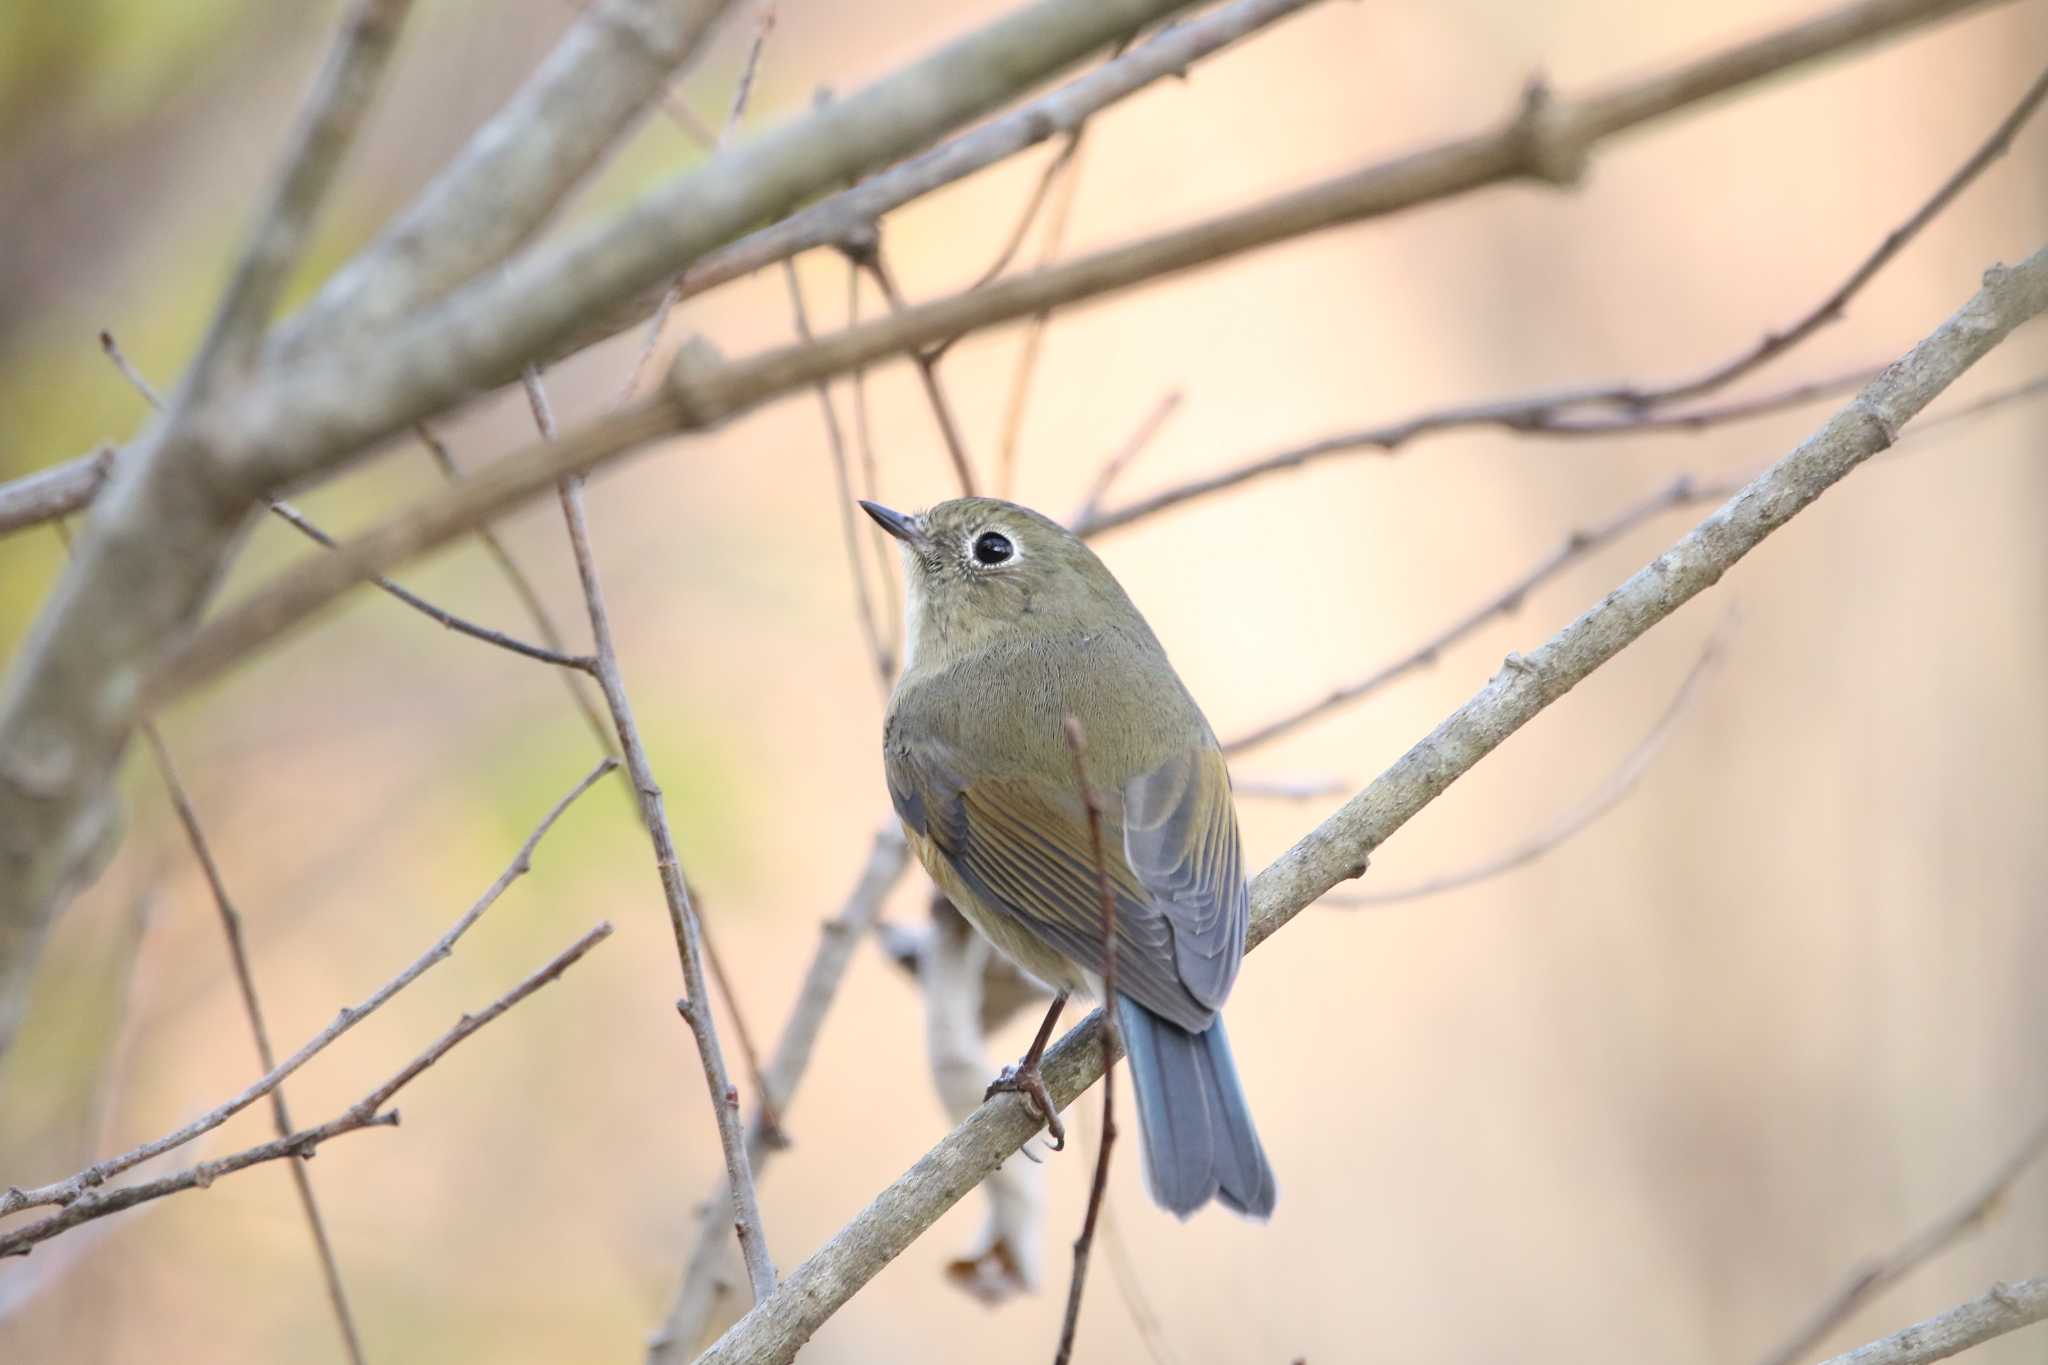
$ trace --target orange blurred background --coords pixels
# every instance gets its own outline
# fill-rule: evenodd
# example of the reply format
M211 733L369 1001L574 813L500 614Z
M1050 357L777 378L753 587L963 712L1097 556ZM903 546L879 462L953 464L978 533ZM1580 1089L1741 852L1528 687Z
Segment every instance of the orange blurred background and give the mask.
M1852 1270L1962 1200L2048 1110L2048 913L2046 403L1947 426L1872 464L1479 767L1377 855L1367 890L1467 865L1530 835L1587 798L1642 739L1731 603L1741 608L1723 665L1629 801L1535 864L1459 892L1379 910L1314 909L1253 959L1229 1007L1236 1053L1282 1187L1270 1226L1154 1211L1126 1148L1111 1181L1117 1222L1173 1357L1183 1361L1757 1359ZM1021 435L1018 498L1061 516L1165 391L1186 401L1110 502L1305 439L1454 402L1590 381L1688 377L1801 315L1919 205L2007 112L2048 50L2048 5L1983 11L1679 117L1602 150L1577 193L1508 186L1248 257L1055 319ZM405 1126L337 1139L310 1164L372 1359L636 1359L672 1292L692 1208L720 1166L653 867L622 786L608 782L575 807L457 954L287 1085L299 1121L325 1119L601 917L617 940L434 1068L400 1097ZM756 1033L772 1037L888 806L877 759L881 703L856 625L818 402L806 394L605 471L589 499L621 654L687 867ZM242 912L279 1050L292 1049L438 937L597 752L555 677L364 593L163 721ZM332 8L99 0L88 20L31 10L0 92L0 474L14 476L135 430L144 409L96 350L103 326L165 387L187 359L329 29ZM1729 474L1792 448L1826 405L1702 433L1567 443L1466 431L1267 480L1099 542L1226 737L1406 652L1562 541L1684 473ZM1319 6L1108 111L1087 138L1069 251L1116 243L1498 120L1533 70L1572 94L1788 21L1786 6L1471 3ZM150 771L131 763L124 852L61 921L23 1038L0 1072L0 1184L48 1181L209 1108L257 1073L210 901ZM286 1172L270 1165L74 1234L1 1269L0 1360L331 1360L341 1355ZM915 985L869 946L858 955L761 1192L773 1255L793 1267L943 1134ZM334 199L308 285L403 203L543 56L574 12L560 0L420 4L385 100ZM983 1214L970 1198L850 1303L804 1359L1042 1361L1051 1353L1097 1123L1091 1094L1080 1143L1052 1161L1043 1289L991 1312L943 1281ZM1745 391L1895 358L1970 295L1984 266L2031 253L2048 229L2048 127L2036 124L1829 327ZM1578 564L1425 673L1233 765L1239 780L1371 779L1492 672L1584 609L1698 517L1675 512ZM781 2L746 123L760 128L865 83L1007 6ZM1043 148L888 219L888 258L914 298L957 287L987 264L1050 152ZM2048 1265L2048 1172L2034 1170L1993 1222L1828 1338L1838 1350ZM868 384L886 502L917 507L954 490L911 367L890 364ZM1020 331L959 344L941 370L979 469L992 471ZM783 280L771 270L683 307L678 325L741 355L791 337ZM440 478L402 445L300 502L338 534L377 521ZM515 601L473 541L399 576L448 607L525 635ZM659 116L596 179L573 211L602 213L702 154ZM44 530L0 540L0 647L12 652L59 567ZM504 524L561 619L585 632L559 512L542 502ZM634 362L630 336L549 374L564 427L603 412ZM505 393L443 427L470 468L531 439L524 400ZM1142 1359L1132 1313L1100 1266L1082 1319L1082 1359ZM1250 865L1263 866L1338 801L1241 801ZM2042 372L2048 335L2037 323L1972 371L1934 413ZM714 125L730 97L750 26L730 23L678 93ZM224 599L312 549L270 522L257 528ZM845 265L819 252L800 265L818 326L843 319ZM204 1142L215 1157L269 1135L254 1109ZM2039 1328L1980 1350L1984 1363L2040 1359ZM898 887L891 918L923 916L921 874ZM1005 1060L1029 1038L1022 1020L989 1044Z

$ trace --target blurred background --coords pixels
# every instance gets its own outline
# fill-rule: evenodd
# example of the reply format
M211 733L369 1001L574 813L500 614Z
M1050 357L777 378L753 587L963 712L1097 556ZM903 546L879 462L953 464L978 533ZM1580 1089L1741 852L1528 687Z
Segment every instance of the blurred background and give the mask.
M1723 663L1626 803L1531 866L1448 895L1377 909L1313 908L1251 961L1229 1006L1236 1052L1282 1188L1270 1226L1156 1212L1126 1147L1111 1181L1116 1221L1170 1359L1754 1360L1793 1330L1851 1269L1960 1202L2048 1111L2048 911L2046 401L1951 424L1876 461L1483 763L1378 854L1365 890L1463 867L1526 838L1588 798L1642 740L1732 602L1740 608ZM1508 186L1242 259L1055 319L1019 435L1017 497L1062 516L1165 392L1185 399L1110 502L1335 430L1543 386L1689 377L1804 313L1921 203L2006 114L2048 51L2048 4L1982 11L1682 117L1603 149L1577 193ZM673 1288L691 1212L720 1165L651 859L622 785L607 782L570 810L522 880L444 964L287 1085L302 1124L328 1117L601 917L617 940L425 1075L400 1099L405 1125L335 1140L311 1164L371 1359L637 1359ZM877 756L882 701L856 622L819 404L806 394L605 471L589 498L621 654L686 864L755 1033L772 1038L888 807ZM557 677L365 593L163 720L242 913L275 1040L288 1052L438 937L598 752ZM15 7L0 57L0 475L13 477L134 431L146 410L98 351L104 327L165 387L189 357L332 23L334 6L102 0ZM1471 431L1332 462L1158 517L1098 542L1222 735L1239 733L1411 649L1560 543L1684 473L1731 474L1790 449L1826 404L1701 433L1566 443ZM1318 6L1107 112L1087 138L1067 250L1112 244L1498 120L1534 70L1574 93L1764 30L1811 6L1457 3ZM0 1184L48 1181L183 1122L258 1073L207 891L148 766L131 763L122 854L61 921L25 1033L0 1070ZM273 1164L85 1230L0 1269L0 1359L339 1360L340 1350L287 1173ZM916 985L870 945L858 953L761 1194L774 1257L793 1267L943 1134ZM565 0L436 0L418 5L386 97L331 205L299 297L408 198L529 72L575 15ZM1080 1142L1049 1162L1043 1288L991 1311L944 1279L983 1216L972 1197L850 1302L804 1359L1042 1361L1052 1349L1098 1121L1091 1092ZM2032 252L2048 227L2048 127L2038 121L1831 326L1744 391L1893 359L1967 298L1984 266ZM1239 782L1367 782L1494 671L1590 605L1698 517L1659 518L1533 592L1520 611L1366 704L1234 761ZM746 120L758 128L865 83L1006 5L781 1ZM888 219L888 257L913 298L960 286L988 263L1051 152L1044 147ZM1991 1224L1829 1336L1841 1349L2048 1266L2048 1170L2033 1171ZM868 382L885 501L920 507L955 489L913 369L892 363ZM1020 330L964 341L942 368L978 470L993 471ZM301 502L338 534L380 519L440 479L416 447L398 446ZM743 355L791 337L784 282L771 270L682 307L675 325ZM471 541L400 575L451 610L528 633L497 569ZM703 154L659 116L593 182L571 212L601 214ZM0 539L0 650L13 651L60 567L48 528ZM544 501L502 524L554 610L585 637L560 513ZM606 409L640 345L629 335L549 374L565 427ZM532 438L524 400L506 393L441 428L470 468ZM1343 798L1241 801L1249 864L1262 867ZM675 93L711 125L723 119L751 32L731 22ZM1133 1313L1099 1265L1082 1320L1083 1359L1142 1359ZM2048 368L2040 324L1980 363L1935 413ZM313 549L269 521L256 528L224 600ZM818 252L800 265L817 326L843 321L846 265ZM203 1143L216 1156L270 1135L253 1109ZM922 922L923 875L910 876L887 914ZM2040 1360L2040 1328L1974 1358ZM989 1043L1007 1061L1029 1040L1022 1018Z

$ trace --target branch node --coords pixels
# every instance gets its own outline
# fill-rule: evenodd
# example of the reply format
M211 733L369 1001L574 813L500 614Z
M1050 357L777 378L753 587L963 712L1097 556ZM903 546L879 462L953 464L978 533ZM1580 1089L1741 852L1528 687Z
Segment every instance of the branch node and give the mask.
M1519 145L1526 174L1560 188L1573 188L1582 178L1589 159L1588 140L1580 128L1574 107L1557 102L1543 76L1538 72L1525 84L1511 130Z
M700 334L692 334L678 349L670 364L664 385L667 400L675 410L679 426L685 430L704 430L714 427L730 414L726 406L706 390L724 364L723 357L712 342Z

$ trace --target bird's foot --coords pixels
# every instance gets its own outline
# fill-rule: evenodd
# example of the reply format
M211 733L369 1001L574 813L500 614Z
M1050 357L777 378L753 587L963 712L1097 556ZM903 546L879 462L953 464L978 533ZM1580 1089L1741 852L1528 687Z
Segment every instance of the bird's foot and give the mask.
M1054 1151L1064 1150L1064 1127L1054 1107L1040 1068L1035 1060L1024 1064L1005 1067L1000 1075L989 1084L984 1096L985 1101L1005 1092L1021 1094L1044 1124Z

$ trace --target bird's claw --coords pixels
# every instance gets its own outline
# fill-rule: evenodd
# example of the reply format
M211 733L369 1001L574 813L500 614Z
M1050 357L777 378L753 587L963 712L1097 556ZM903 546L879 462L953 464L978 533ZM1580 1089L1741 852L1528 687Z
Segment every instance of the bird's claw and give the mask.
M1004 1092L1021 1094L1038 1117L1043 1121L1053 1151L1064 1150L1064 1127L1054 1107L1040 1068L1036 1064L1024 1066L1006 1066L998 1077L990 1083L984 1095L984 1101Z

